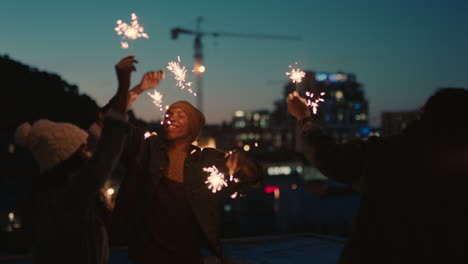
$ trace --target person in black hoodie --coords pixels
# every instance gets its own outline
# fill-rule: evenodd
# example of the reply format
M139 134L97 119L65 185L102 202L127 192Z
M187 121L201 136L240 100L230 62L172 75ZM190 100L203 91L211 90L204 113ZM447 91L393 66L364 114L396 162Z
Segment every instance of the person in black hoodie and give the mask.
M116 65L119 82L118 91L110 110L104 115L105 119L103 132L95 153L91 155L87 150L87 132L70 123L59 123L48 120L39 120L31 124L25 123L18 127L15 134L16 142L31 151L40 168L40 175L35 180L31 196L30 213L30 227L32 238L34 263L76 263L103 264L108 262L109 253L107 232L105 227L106 217L106 209L101 199L100 190L105 181L112 172L119 160L129 127L125 120L125 116L131 72L135 70L133 57L126 57Z
M466 191L468 187L468 127L465 123L468 115L468 90L457 88L446 88L438 91L428 99L421 112L421 118L405 130L401 135L390 137L371 137L366 140L356 140L341 144L335 143L332 138L323 133L319 124L315 122L304 99L296 92L289 95L287 99L289 113L299 120L302 128L305 144L304 154L324 175L346 184L358 186L362 196L357 216L354 232L341 253L340 263L460 263L468 260L468 203L466 203Z

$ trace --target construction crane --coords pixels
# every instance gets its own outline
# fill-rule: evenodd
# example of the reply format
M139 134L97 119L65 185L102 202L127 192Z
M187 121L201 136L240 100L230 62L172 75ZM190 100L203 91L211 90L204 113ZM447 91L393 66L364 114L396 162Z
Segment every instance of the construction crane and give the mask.
M172 39L177 39L180 34L186 34L195 36L194 41L194 71L196 76L197 96L197 105L200 111L203 111L203 101L202 76L205 70L203 63L203 55L202 51L203 47L201 38L206 36L217 37L235 37L244 38L267 39L289 40L294 41L302 41L302 37L280 35L258 34L228 33L230 32L201 32L201 23L203 20L203 18L198 16L196 30L191 30L180 28L175 28L171 30L171 35Z

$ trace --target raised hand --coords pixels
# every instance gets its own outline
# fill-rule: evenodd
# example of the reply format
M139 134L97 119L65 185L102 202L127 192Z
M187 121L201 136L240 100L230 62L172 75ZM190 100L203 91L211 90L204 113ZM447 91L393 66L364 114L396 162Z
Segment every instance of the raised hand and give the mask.
M298 120L302 120L303 119L311 116L310 110L309 109L307 105L307 101L303 98L301 97L297 91L293 91L295 92L289 94L287 97L287 102L288 112L292 115Z
M115 67L119 85L118 86L117 95L116 93L115 99L112 105L113 109L121 113L125 113L127 109L128 101L128 90L130 86L131 74L134 71L136 71L135 63L138 63L134 55L130 55L125 57L117 63Z
M135 87L130 91L138 95L147 90L152 89L158 86L161 80L165 79L165 74L163 70L159 70L161 71L153 72L149 72L145 74L142 78L141 82Z
M245 155L241 153L236 151L231 154L226 162L226 165L229 171L229 175L233 175L239 171L242 171L245 175L246 176L250 178L257 177L258 173L258 168L255 163L251 160Z

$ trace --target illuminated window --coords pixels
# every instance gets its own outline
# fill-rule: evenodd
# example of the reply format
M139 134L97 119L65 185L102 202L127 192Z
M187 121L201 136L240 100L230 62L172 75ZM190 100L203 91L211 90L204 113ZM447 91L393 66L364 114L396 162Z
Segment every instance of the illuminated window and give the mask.
M316 81L321 82L326 80L327 78L327 74L325 73L316 73L315 76Z
M339 90L335 92L335 96L337 100L339 100L343 99L343 92L340 90Z
M244 128L246 126L246 122L242 120L241 121L237 121L235 124L235 127L238 128Z
M338 113L337 118L340 122L341 121L345 118L344 117L343 113Z
M245 115L244 111L239 110L235 112L235 116L238 117L243 117Z
M9 144L8 147L8 152L10 153L14 153L15 151L15 145L13 144Z

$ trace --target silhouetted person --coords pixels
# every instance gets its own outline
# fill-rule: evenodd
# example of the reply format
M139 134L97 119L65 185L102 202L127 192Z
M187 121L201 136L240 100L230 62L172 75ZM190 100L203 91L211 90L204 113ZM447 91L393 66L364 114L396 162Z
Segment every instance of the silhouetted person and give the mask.
M40 175L34 180L33 191L31 195L30 216L34 263L76 263L103 264L108 262L109 251L107 230L105 226L107 210L101 198L100 189L119 161L126 135L130 129L125 120L125 114L127 101L130 75L134 68L132 61L122 61L116 67L120 82L118 93L110 111L104 115L105 120L101 139L94 154L87 151L87 132L70 123L60 123L47 120L40 120L31 124L25 123L17 128L15 137L17 142L31 151L40 168Z
M325 175L340 182L357 185L362 193L362 198L357 216L355 230L342 252L339 263L464 263L468 258L468 204L466 200L468 185L468 127L466 123L468 115L468 91L464 89L448 88L440 90L430 97L422 110L421 119L414 123L400 135L386 138L380 137L370 137L367 141L357 140L342 144L337 144L328 136L323 133L319 125L315 123L305 102L296 92L288 95L288 110L296 119L301 120L305 143L305 155Z

